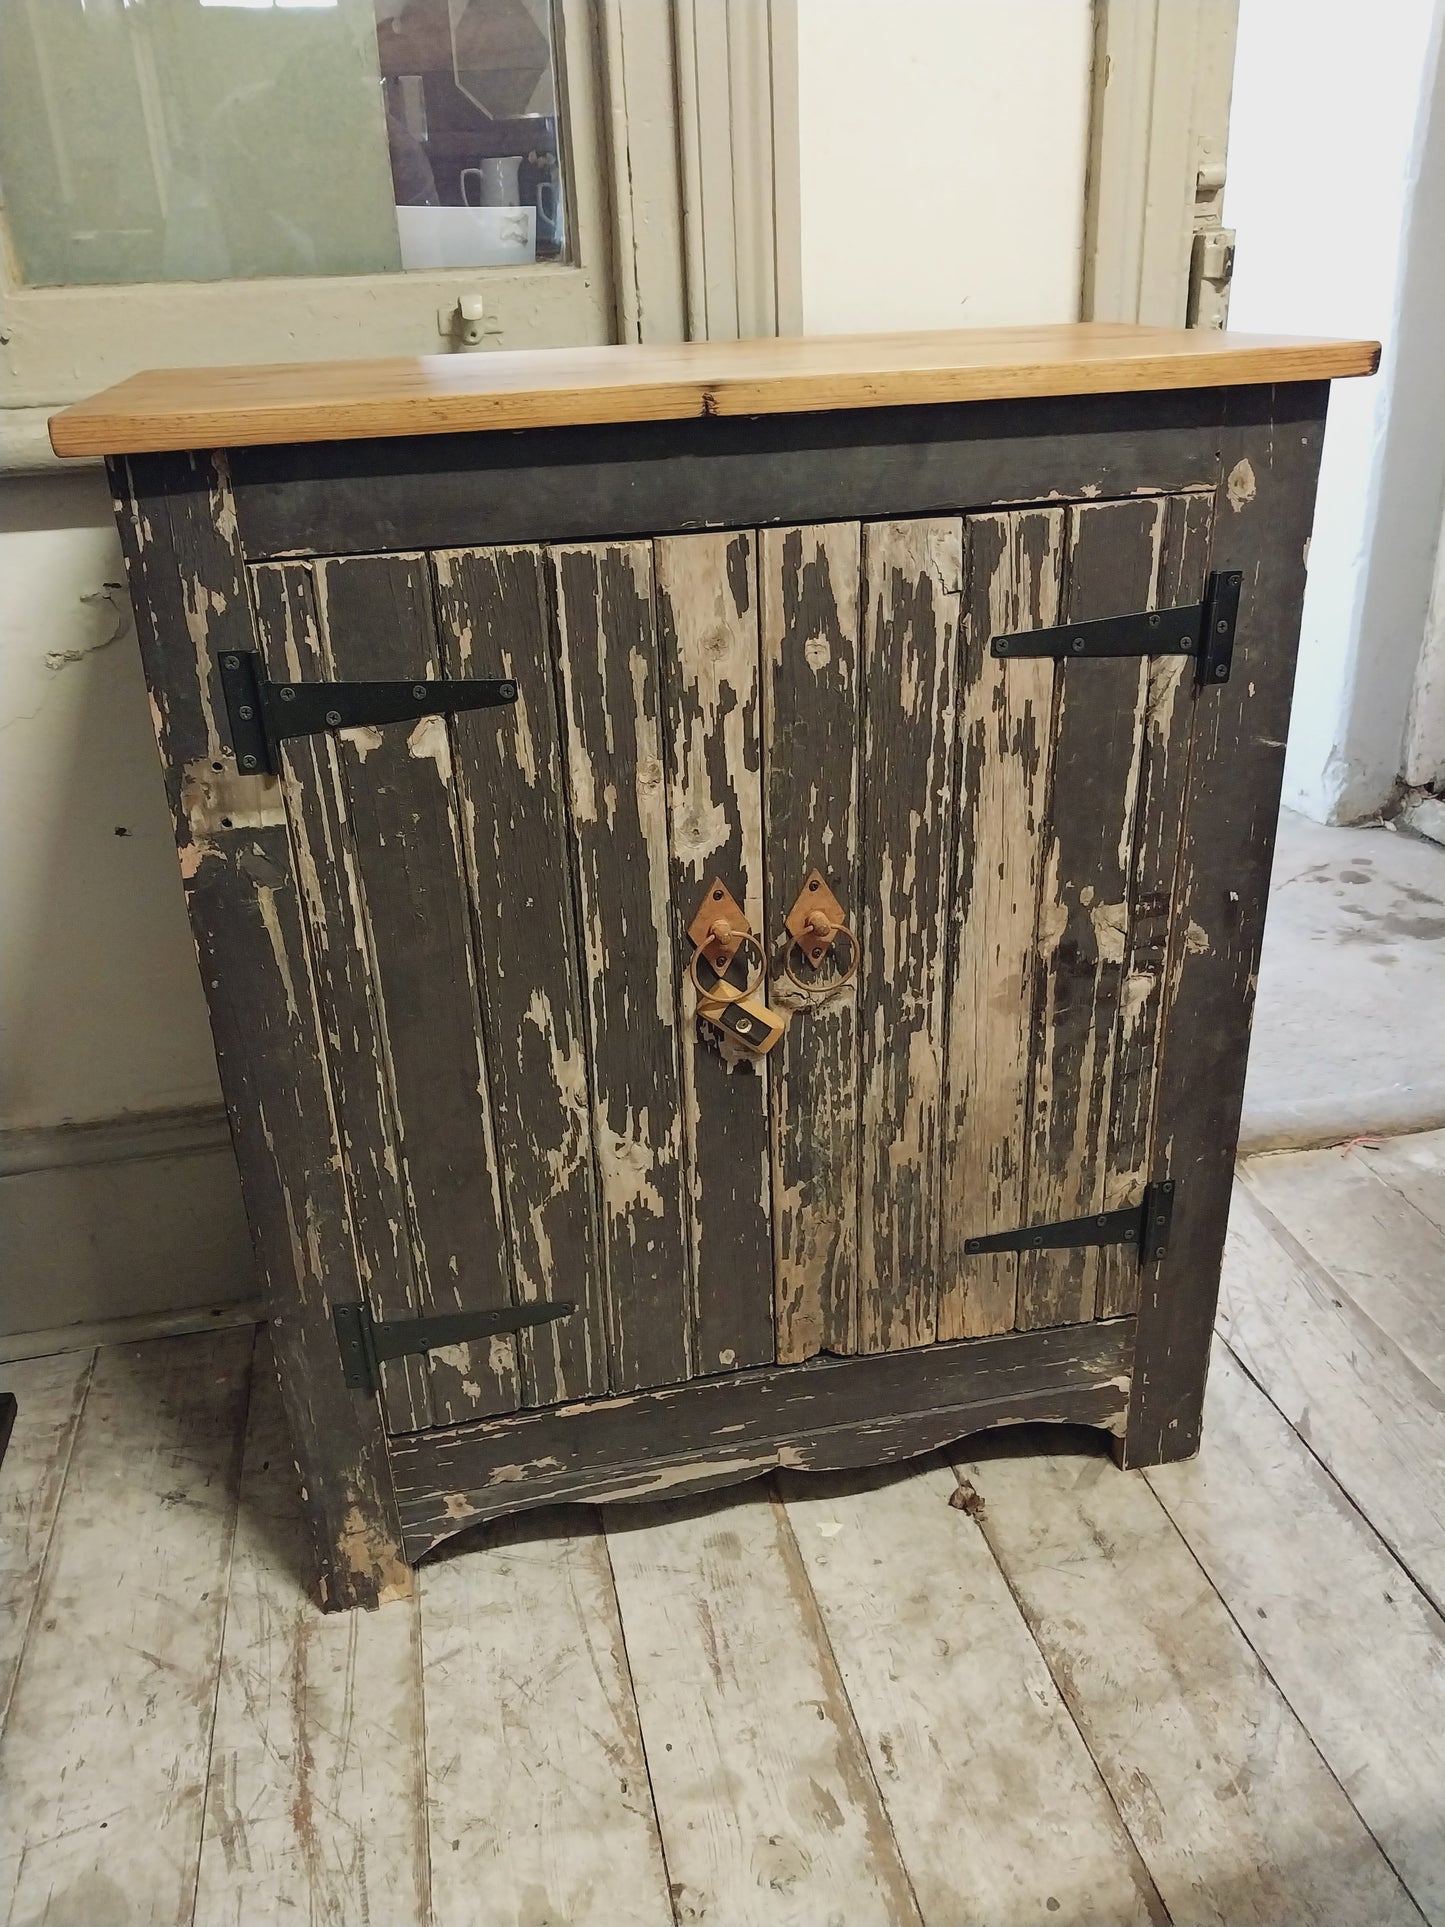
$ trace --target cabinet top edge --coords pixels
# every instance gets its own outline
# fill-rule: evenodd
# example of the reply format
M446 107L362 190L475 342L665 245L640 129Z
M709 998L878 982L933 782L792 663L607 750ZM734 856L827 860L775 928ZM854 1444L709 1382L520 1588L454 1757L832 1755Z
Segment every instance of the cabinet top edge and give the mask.
M1380 344L1090 322L1014 328L489 352L388 359L146 371L50 418L50 439L57 456L72 457L726 416L825 412L842 409L1284 383L1373 374L1379 363Z

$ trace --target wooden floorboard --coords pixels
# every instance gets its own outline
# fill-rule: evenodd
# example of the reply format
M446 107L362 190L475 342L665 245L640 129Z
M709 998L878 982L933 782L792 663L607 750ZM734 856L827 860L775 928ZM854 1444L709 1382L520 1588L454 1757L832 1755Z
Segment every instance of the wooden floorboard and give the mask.
M358 1921L421 1922L429 1916L419 1624L416 1597L377 1612L322 1613L308 1591L309 1555L293 1460L268 1345L263 1337L257 1348L206 1796L195 1915L199 1927L244 1927L297 1915L315 1927L350 1927Z
M669 1927L673 1917L605 1540L590 1508L520 1516L488 1528L479 1550L451 1554L422 1569L421 1586L434 1927L545 1927L546 1923L595 1922L613 1927Z
M834 1921L854 1927L918 1923L917 1908L797 1551L780 1505L762 1485L732 1499L681 1500L645 1509L609 1509L606 1528L677 1918L724 1927L810 1927Z
M21 1416L0 1481L0 1681L15 1680L0 1756L0 1921L250 1923L640 1927L1078 1922L1445 1923L1445 1391L1431 1371L1439 1279L1428 1271L1445 1216L1445 1132L1248 1167L1236 1195L1203 1451L1197 1462L1122 1475L1085 1435L994 1433L954 1452L966 1486L936 1459L896 1472L806 1476L647 1507L541 1511L479 1532L421 1569L418 1596L371 1613L323 1615L310 1603L297 1484L267 1358L242 1330L77 1351L8 1368Z
M1306 1733L1244 1639L1203 1571L1142 1478L1124 1476L1095 1444L1081 1440L1077 1452L1040 1453L1038 1436L978 1442L960 1449L956 1464L983 1500L979 1522L1177 1927L1213 1921L1233 1927L1337 1927L1341 1922L1418 1923L1420 1914Z
M14 1922L183 1923L191 1921L227 1583L236 1515L241 1440L254 1332L242 1330L100 1352L74 1444L64 1495L13 1694L0 1757L0 1811L6 1815L5 1846L0 1852L0 1915Z
M1230 1354L1217 1342L1206 1405L1204 1443L1197 1461L1152 1469L1145 1475L1239 1626L1433 1927L1445 1927L1445 1622L1419 1592L1372 1528Z
M783 1480L787 1512L924 1921L932 1927L1030 1927L1053 1916L1081 1927L1164 1920L1162 1905L975 1520L950 1502L960 1489L950 1468L939 1463L927 1470L888 1475Z
M4 1461L4 1481L0 1496L0 1727L2 1731L20 1658L26 1640L70 1460L74 1436L89 1385L94 1353L86 1349L9 1364L0 1375L0 1387L17 1398L17 1416Z
M1349 1146L1298 1153L1265 1155L1244 1161L1240 1175L1251 1194L1432 1382L1445 1391L1445 1233Z
M1237 1185L1225 1254L1218 1328L1241 1363L1365 1515L1439 1611L1445 1609L1445 1396L1355 1304L1297 1243L1284 1241Z

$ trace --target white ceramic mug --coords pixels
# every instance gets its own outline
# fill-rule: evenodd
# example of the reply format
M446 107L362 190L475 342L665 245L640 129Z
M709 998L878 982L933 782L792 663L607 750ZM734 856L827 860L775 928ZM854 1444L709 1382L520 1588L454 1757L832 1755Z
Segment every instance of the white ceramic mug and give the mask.
M464 204L477 206L517 206L520 201L519 176L521 156L485 158L479 166L461 169L460 183ZM477 181L476 201L472 200L468 191L469 178Z

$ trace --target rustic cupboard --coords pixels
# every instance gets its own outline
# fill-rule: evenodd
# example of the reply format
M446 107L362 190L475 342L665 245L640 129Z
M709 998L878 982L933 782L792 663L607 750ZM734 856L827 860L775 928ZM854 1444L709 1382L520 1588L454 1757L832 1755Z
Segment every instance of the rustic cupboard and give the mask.
M56 448L108 456L192 919L326 1600L371 1603L406 1586L408 1563L471 1522L524 1506L719 1484L770 1467L879 1463L1009 1420L1068 1419L1109 1429L1132 1464L1187 1455L1197 1442L1328 379L1372 367L1373 346L1085 328L148 375L55 419Z

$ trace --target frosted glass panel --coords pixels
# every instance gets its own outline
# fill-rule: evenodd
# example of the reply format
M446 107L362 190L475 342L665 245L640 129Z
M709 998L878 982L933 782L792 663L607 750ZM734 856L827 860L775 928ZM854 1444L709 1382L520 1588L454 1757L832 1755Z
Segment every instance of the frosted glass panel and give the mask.
M547 0L0 0L0 171L10 243L24 282L41 285L376 273L412 267L482 266L560 257L565 251L553 46Z

